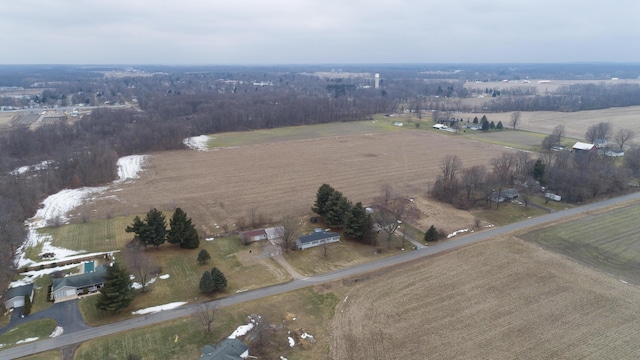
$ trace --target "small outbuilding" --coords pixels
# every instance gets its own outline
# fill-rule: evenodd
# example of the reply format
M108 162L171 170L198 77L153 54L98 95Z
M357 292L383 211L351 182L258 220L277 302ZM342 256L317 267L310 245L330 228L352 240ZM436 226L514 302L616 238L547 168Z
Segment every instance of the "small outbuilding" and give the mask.
M305 249L326 244L340 241L340 233L320 231L322 232L315 232L311 234L299 237L296 241L297 249Z
M586 143L580 142L576 142L574 146L572 147L572 151L576 153L581 153L596 152L597 150L596 146L593 144Z
M231 339L227 338L215 345L205 345L202 349L200 359L203 360L236 360L247 359L249 355L248 346L238 339Z
M34 294L34 284L28 284L26 285L10 288L6 292L4 304L6 310L22 307L25 305L25 296L29 296L31 302L33 302Z
M268 239L267 238L267 234L264 229L258 229L254 230L248 231L238 233L240 237L246 243L264 240Z
M279 227L275 227L265 228L264 230L266 234L267 238L267 240L271 241L272 240L276 240L280 238L280 234L282 234L284 230L285 229L281 226Z

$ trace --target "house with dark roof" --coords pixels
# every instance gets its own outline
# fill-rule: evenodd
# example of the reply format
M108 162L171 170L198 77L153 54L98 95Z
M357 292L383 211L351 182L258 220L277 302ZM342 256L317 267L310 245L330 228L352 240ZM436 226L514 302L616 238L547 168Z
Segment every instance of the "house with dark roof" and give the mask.
M62 278L54 279L53 281L51 294L54 302L64 301L74 299L83 295L96 294L104 285L108 263L94 268L93 272L85 272L81 274L67 276ZM85 267L85 269L89 269L92 267Z
M23 307L25 303L25 296L29 296L31 302L33 302L34 294L34 284L29 284L8 289L5 295L4 299L4 305L6 310L11 310L9 309Z
M322 231L320 232L315 232L311 234L299 237L296 241L297 248L301 249L305 249L326 244L340 241L340 234L333 232L326 232Z
M202 348L201 353L200 360L236 360L247 359L249 355L248 346L238 339L231 339L227 338L215 345L206 345Z

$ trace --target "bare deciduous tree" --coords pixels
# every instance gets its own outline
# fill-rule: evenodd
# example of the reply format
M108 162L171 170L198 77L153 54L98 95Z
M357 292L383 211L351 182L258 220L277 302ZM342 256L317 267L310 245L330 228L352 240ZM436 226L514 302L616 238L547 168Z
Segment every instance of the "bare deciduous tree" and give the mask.
M212 302L205 302L197 305L197 311L192 314L194 321L200 326L206 328L206 332L210 334L212 325L216 318L218 312L218 308L216 304Z
M138 239L134 239L128 244L124 253L126 268L133 272L133 273L140 282L142 292L146 292L147 280L155 267L152 262L148 253L142 242Z
M280 237L276 240L276 244L285 252L295 249L296 241L299 231L299 225L298 221L294 218L290 217L285 217L282 221L282 225L277 229L278 237Z
M486 175L487 171L485 167L481 165L477 165L470 168L467 168L462 171L462 181L464 185L466 193L467 199L470 200L472 190L477 189L482 182L484 182Z
M392 185L388 183L384 183L386 184L381 185L380 192L380 198L375 200L377 201L376 202L384 204L385 206L389 204L389 203L395 196L395 192Z
M506 185L510 183L513 170L514 170L516 160L514 154L508 153L502 153L500 156L492 159L491 162L493 168L493 172L496 177L498 182L502 185Z
M634 131L627 129L621 128L615 133L614 138L615 142L619 145L620 149L622 149L625 143L631 140L632 140L635 135Z
M600 123L592 125L588 128L585 134L585 140L594 145L597 141L607 141L611 135L612 127L611 123L600 122Z
M373 215L374 221L378 224L380 228L386 235L387 247L391 247L391 241L397 229L404 223L408 221L412 221L419 218L419 211L415 205L410 200L400 197L393 200L387 207L381 204L377 204L377 208Z
M519 126L520 121L521 117L521 113L520 111L516 111L511 114L510 120L510 124L514 130Z

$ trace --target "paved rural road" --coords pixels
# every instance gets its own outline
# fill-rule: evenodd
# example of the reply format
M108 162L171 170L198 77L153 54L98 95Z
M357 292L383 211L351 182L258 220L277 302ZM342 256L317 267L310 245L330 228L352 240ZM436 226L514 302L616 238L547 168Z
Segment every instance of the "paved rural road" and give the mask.
M224 307L248 301L262 298L298 289L317 284L367 272L428 256L474 243L521 229L538 226L546 223L579 214L602 209L629 201L640 199L640 192L549 214L504 226L462 236L446 242L427 247L345 269L277 285L236 294L229 297L213 301L218 307ZM0 352L0 359L13 359L90 340L96 338L120 332L151 325L190 315L198 310L196 304L179 308L139 317L120 322L92 328L71 334L65 334L59 337L35 342L9 349Z

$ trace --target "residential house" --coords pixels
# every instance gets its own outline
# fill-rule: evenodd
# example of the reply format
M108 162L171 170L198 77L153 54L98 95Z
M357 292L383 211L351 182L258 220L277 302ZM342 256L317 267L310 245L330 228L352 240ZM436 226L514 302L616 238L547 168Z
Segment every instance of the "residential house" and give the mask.
M29 284L8 289L5 296L4 305L6 310L11 310L9 309L23 307L25 303L25 296L29 296L30 299L33 303L34 293L34 284Z
M54 279L51 292L54 302L59 302L77 298L82 295L96 294L104 285L107 269L107 264L95 267L95 271L87 272L80 274L67 276L62 278ZM85 270L92 267L85 266Z
M267 234L264 229L256 229L258 230L254 230L242 232L239 233L240 238L246 243L251 242L265 240L267 239Z
M201 353L200 360L236 360L247 359L249 355L248 346L238 339L231 339L227 338L215 345L206 345L202 348Z
M299 237L296 241L297 248L301 249L305 249L330 243L339 242L340 240L340 234L333 232L315 232L311 234Z

